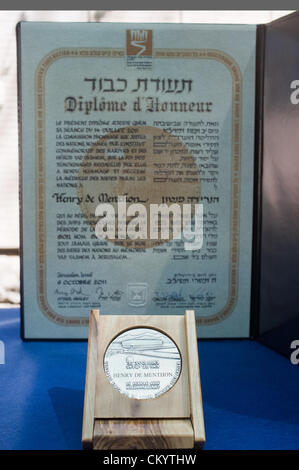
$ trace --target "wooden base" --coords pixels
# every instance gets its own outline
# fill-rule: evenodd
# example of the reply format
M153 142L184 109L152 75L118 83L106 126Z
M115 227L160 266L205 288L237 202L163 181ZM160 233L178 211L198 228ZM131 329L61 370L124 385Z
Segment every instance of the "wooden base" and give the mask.
M93 443L93 449L105 449L110 450L123 449L181 449L192 448L194 445L194 433L192 424L189 419L138 419L136 420L95 420Z
M84 408L82 439L83 449L183 449L197 447L202 448L205 442L205 436L200 381L195 318L194 311L186 311L185 315L163 316L100 315L98 310L92 310L90 317ZM111 340L124 330L136 327L144 327L155 328L167 334L175 343L181 352L182 366L180 377L172 388L157 398L143 400L133 399L119 393L109 382L103 369L103 360L105 352Z

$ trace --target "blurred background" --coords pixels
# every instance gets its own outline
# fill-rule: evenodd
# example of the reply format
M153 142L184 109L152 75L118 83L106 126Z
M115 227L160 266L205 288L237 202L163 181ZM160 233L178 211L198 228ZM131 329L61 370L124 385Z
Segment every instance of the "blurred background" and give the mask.
M290 11L137 11L102 11L0 11L0 301L1 307L18 305L20 301L19 288L19 222L18 189L18 144L17 111L16 51L15 28L17 21L62 21L66 22L91 21L99 22L103 21L128 22L161 22L194 23L266 23L292 12Z

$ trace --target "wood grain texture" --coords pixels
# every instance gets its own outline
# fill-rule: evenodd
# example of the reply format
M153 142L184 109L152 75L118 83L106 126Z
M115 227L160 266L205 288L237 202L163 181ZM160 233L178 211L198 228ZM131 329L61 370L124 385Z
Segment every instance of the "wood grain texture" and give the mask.
M82 436L82 445L84 449L92 448L93 442L94 420L94 413L96 389L96 380L97 358L97 353L99 318L99 310L91 310L89 322L88 353L87 351L86 379L85 384L84 406Z
M164 316L157 315L153 316L148 315L144 316L124 315L100 315L99 320L99 326L100 334L98 340L98 360L96 383L95 418L103 419L134 418L190 418L190 407L188 377L188 371L184 315ZM162 395L153 399L140 400L130 398L116 390L110 383L104 371L103 362L106 349L114 337L126 330L134 327L150 327L158 329L169 336L176 344L181 352L182 362L182 367L180 376L176 383L172 388Z
M205 437L197 345L196 328L194 311L186 311L185 315L163 316L100 315L98 310L91 310L90 320L85 391L82 443L84 448L105 449L166 449L204 447ZM157 329L168 335L176 344L181 352L182 362L181 375L173 387L164 394L154 399L140 400L130 398L118 392L110 383L104 371L103 365L106 348L115 337L126 330L135 327L144 327Z
M194 447L194 437L193 428L190 419L173 419L117 420L99 420L95 420L93 444L93 448L98 450L103 449L109 450L124 449L185 449Z
M187 345L187 349L189 368L188 366L189 374L190 406L191 412L191 420L193 425L195 446L201 448L205 442L205 433L203 411L202 398L200 380L199 361L198 357L197 340L195 314L193 310L186 310L185 315L185 326Z

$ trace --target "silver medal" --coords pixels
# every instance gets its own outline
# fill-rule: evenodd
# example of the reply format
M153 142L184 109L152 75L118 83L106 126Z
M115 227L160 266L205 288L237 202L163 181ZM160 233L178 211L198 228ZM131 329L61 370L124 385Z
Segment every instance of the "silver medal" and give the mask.
M104 369L107 377L111 384L120 392L131 398L140 399L146 399L155 398L161 395L167 391L175 384L179 377L181 370L181 355L175 343L166 335L152 328L133 328L122 333L115 338L109 345L104 356Z

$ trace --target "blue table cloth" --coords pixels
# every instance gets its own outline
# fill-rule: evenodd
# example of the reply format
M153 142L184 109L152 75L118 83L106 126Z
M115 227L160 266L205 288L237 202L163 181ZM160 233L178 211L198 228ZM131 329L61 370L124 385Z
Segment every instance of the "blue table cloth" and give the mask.
M247 340L207 340L199 342L199 352L206 433L206 449L299 449L299 366L292 365L288 359L253 341ZM0 365L0 449L44 449L80 449L87 346L87 342L23 342L19 335L19 309L0 309L0 338L5 348L5 363Z

